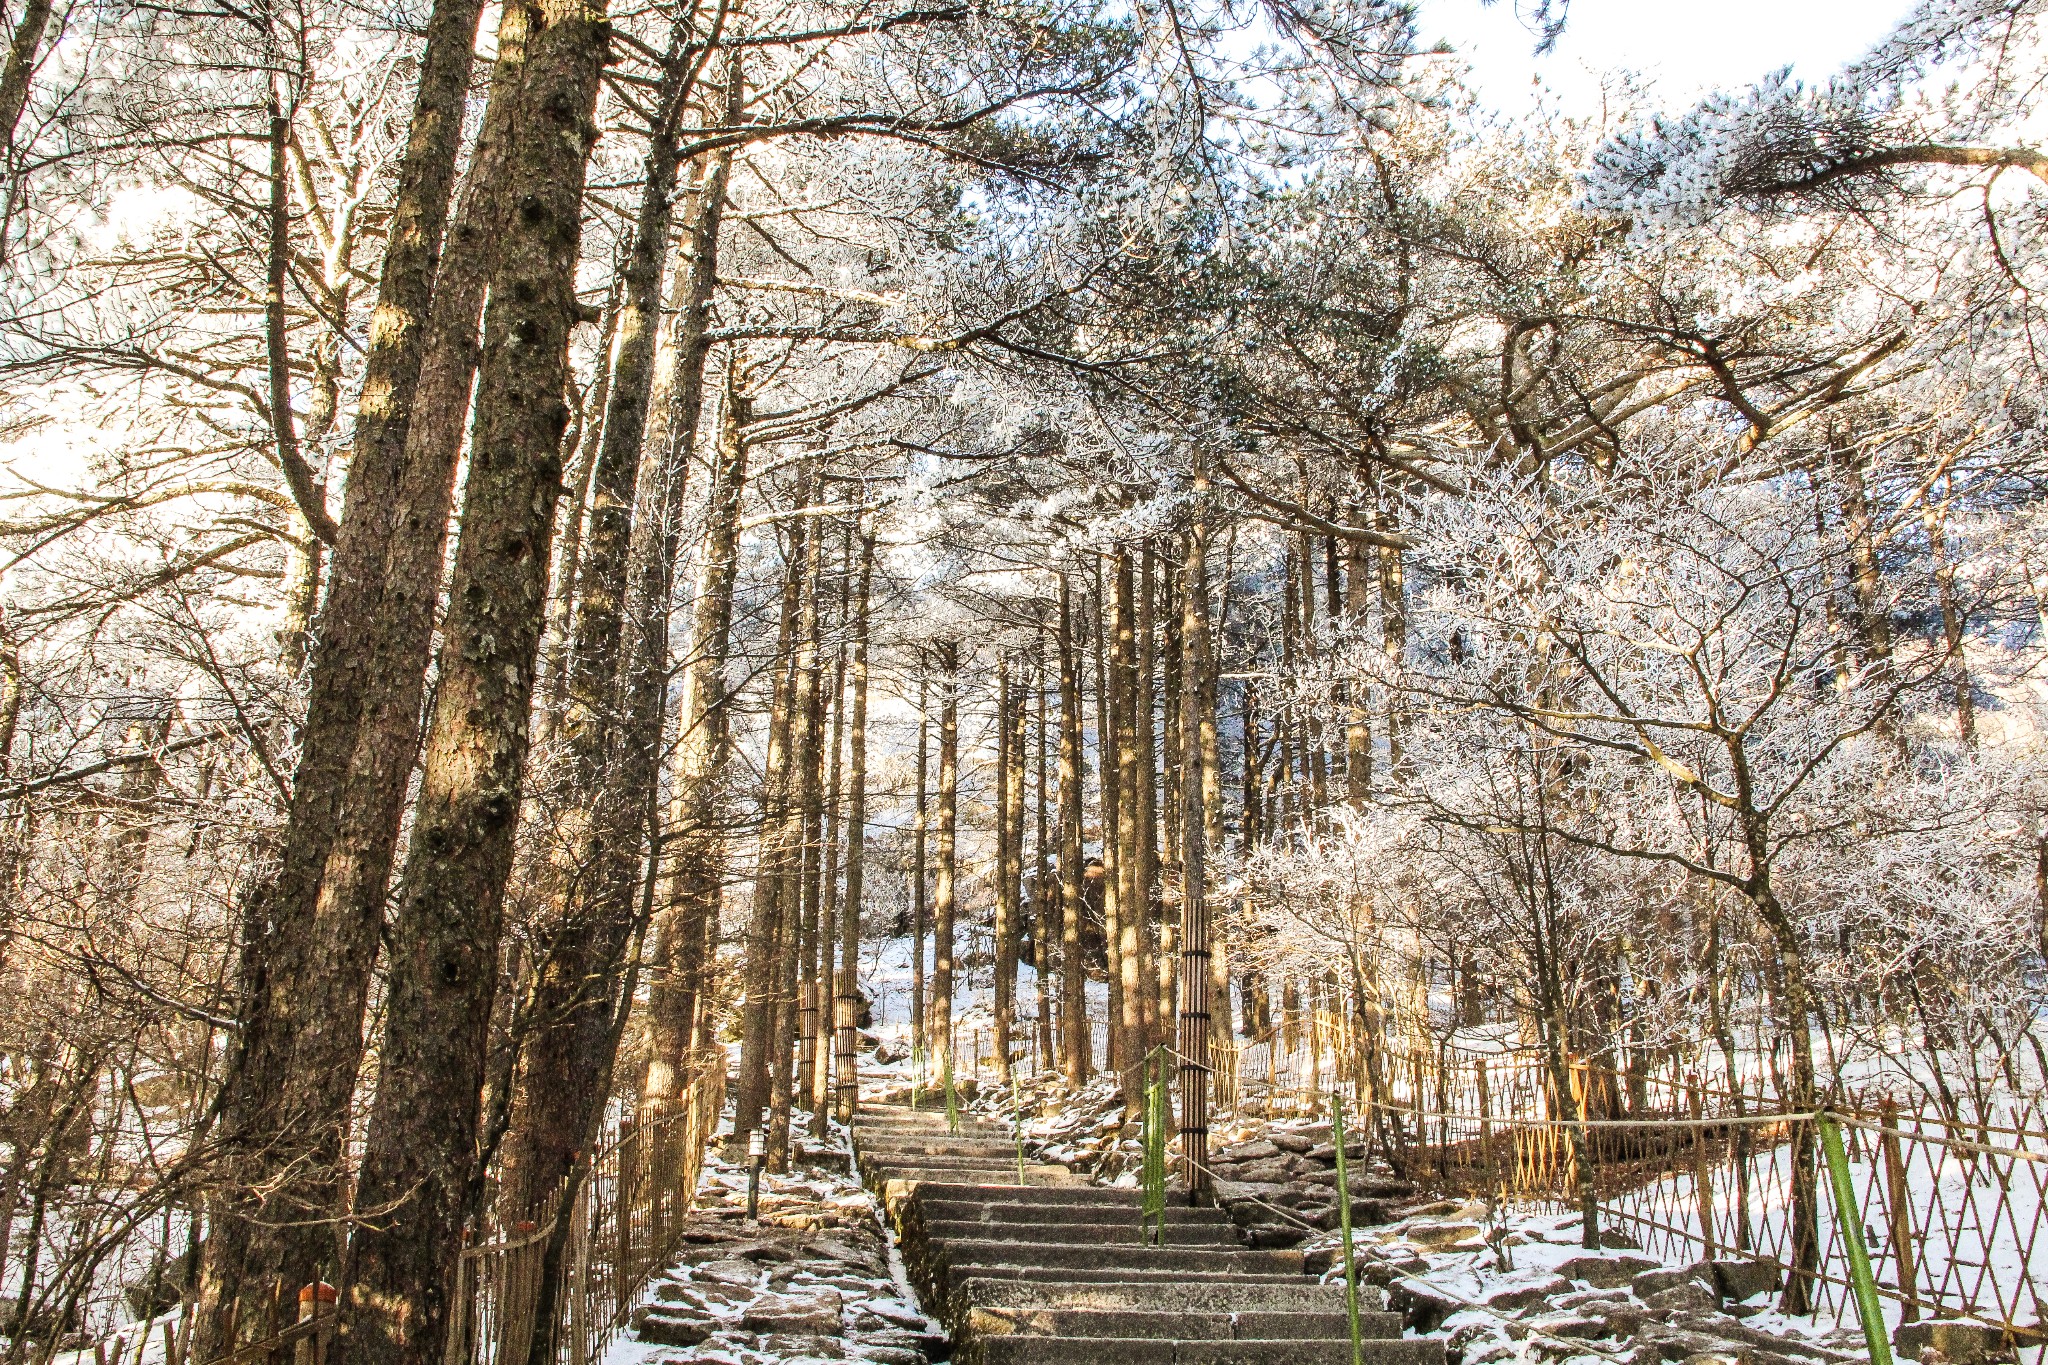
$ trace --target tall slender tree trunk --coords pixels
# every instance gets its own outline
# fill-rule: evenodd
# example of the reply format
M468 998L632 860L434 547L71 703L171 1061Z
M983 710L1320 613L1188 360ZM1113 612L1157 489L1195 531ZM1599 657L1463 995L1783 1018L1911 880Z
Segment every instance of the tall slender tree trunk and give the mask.
M1207 563L1206 477L1198 465L1194 481L1197 503L1187 532L1182 574L1180 635L1183 649L1181 710L1183 735L1181 816L1182 902L1179 1030L1179 1122L1183 1181L1193 1203L1208 1203L1210 1192L1207 1119L1211 1066L1213 984L1206 875L1208 849L1220 839L1220 791L1215 770L1215 672L1209 625ZM1227 1012L1227 983L1223 1000Z
M1149 1045L1153 997L1144 950L1144 928L1150 908L1146 841L1143 753L1150 722L1149 710L1140 710L1133 561L1128 552L1118 551L1113 567L1111 589L1113 642L1105 692L1113 699L1114 734L1103 739L1103 790L1108 791L1113 777L1117 795L1113 822L1105 809L1104 830L1116 829L1118 906L1111 1006L1117 1017L1116 1041L1110 1063L1125 1075L1125 1111L1134 1114L1141 1090L1134 1067Z
M674 848L664 928L676 940L672 977L651 983L650 1008L670 1039L650 1060L650 1070L682 1052L708 1049L713 1043L715 1014L709 977L715 959L724 879L721 777L730 752L729 697L722 675L730 647L734 589L737 581L739 515L748 475L744 429L751 406L739 383L744 367L737 353L728 358L714 463L703 528L703 555L678 703L678 739L667 836ZM713 262L715 234L706 234L690 268L703 272ZM678 420L678 439L689 439L696 422ZM722 189L723 169L705 183ZM668 1087L675 1085L674 1060L669 1061Z
M998 858L994 932L993 1032L999 1078L1006 1085L1010 1081L1021 919L1020 894L1022 871L1023 768L1021 746L1022 693L1013 675L1011 658L1005 657L999 663L997 722L997 790Z
M487 314L460 542L401 905L394 926L379 1081L358 1186L358 1208L386 1219L359 1226L351 1288L353 1355L382 1365L439 1365L461 1232L473 1200L478 1124L504 895L518 813L567 411L564 400L587 161L598 132L592 119L610 32L603 5L548 0L536 15L514 142L507 154L505 197L518 211L506 216Z
M1077 1089L1089 1076L1092 1049L1085 993L1086 969L1081 930L1085 913L1083 871L1083 748L1079 653L1074 636L1074 617L1070 579L1062 572L1057 641L1061 721L1058 761L1059 769L1060 840L1059 853L1061 940L1060 965L1062 1065L1066 1082Z
M758 1130L769 1101L770 1065L780 975L775 956L782 933L783 862L789 854L786 814L792 795L793 766L790 755L795 678L793 666L806 559L803 522L793 522L787 543L776 655L778 665L771 704L752 908L745 940L745 1024L735 1088L734 1122L728 1152L735 1160L746 1152L749 1135Z
M955 968L957 844L959 652L959 642L947 639L937 645L941 692L935 876L933 902L933 959L931 989L931 1051L940 1074L945 1075L955 1063L952 1053L952 1014Z
M929 1007L925 969L926 955L925 944L929 923L927 887L929 752L929 690L927 664L921 650L918 665L918 712L919 720L916 766L916 803L912 839L912 888L911 1031L921 1068L929 1074Z
M847 651L843 645L835 654L832 676L826 779L821 826L822 841L817 944L814 958L806 964L810 970L814 1037L808 1076L810 1107L816 1119L816 1131L823 1134L831 1100L830 1080L833 1046L834 960L838 944L839 823L842 795ZM842 590L839 619L843 624L850 606L850 573Z
M1133 857L1130 853L1130 822L1137 809L1123 788L1128 778L1121 759L1128 748L1128 688L1118 644L1124 637L1124 619L1118 613L1115 558L1106 584L1100 558L1096 563L1096 591L1090 610L1096 667L1096 767L1102 828L1102 966L1108 989L1108 1016L1103 1022L1109 1049L1104 1063L1124 1075L1143 1046L1124 1013L1124 957L1137 951L1136 937L1124 938L1126 924L1134 932L1138 922L1128 916L1128 908L1138 904L1133 891ZM1125 1113L1135 1113L1138 1092L1125 1085Z
M1056 922L1057 902L1051 872L1048 773L1048 717L1044 635L1042 625L1034 645L1033 678L1035 721L1035 839L1032 882L1034 919L1033 934L1033 964L1036 981L1036 1043L1040 1069L1054 1070L1057 1055L1054 1032L1051 936Z
M491 275L496 250L479 251L439 269L482 0L440 0L429 19L410 133L399 169L376 307L371 320L351 463L325 604L308 662L308 706L276 873L253 888L243 921L254 929L241 946L239 1025L220 1096L217 1138L227 1156L210 1205L191 1352L202 1359L226 1352L231 1322L259 1323L279 1278L301 1284L336 1257L336 1229L320 1220L340 1212L342 1136L361 1061L363 1016L407 785L418 742L418 711L440 583L449 498L465 418L478 305L449 320ZM514 4L504 11L491 95L457 230L495 218L505 146L523 73L528 7ZM460 406L437 424L450 433L445 454L412 430L413 403L427 358L449 363L452 350L465 362ZM243 1202L254 1188L274 1192L268 1211Z
M871 527L861 535L858 574L852 620L852 659L850 669L850 702L845 883L834 1006L837 1063L835 1115L842 1124L851 1124L858 1102L858 1079L859 954L864 893L867 749L866 731L869 658L869 612L876 544L876 534Z

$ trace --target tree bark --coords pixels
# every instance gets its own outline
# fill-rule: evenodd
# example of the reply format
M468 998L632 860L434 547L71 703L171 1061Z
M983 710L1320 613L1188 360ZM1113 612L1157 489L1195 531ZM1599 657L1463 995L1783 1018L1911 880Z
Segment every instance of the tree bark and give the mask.
M1095 753L1096 789L1102 834L1102 963L1107 1008L1103 1021L1103 1065L1120 1072L1126 1069L1124 1055L1129 1049L1124 1031L1123 907L1131 903L1130 833L1124 824L1138 808L1126 798L1122 758L1130 722L1126 715L1128 694L1117 652L1116 575L1114 558L1106 576L1100 555L1095 560L1095 588L1083 630L1092 636L1095 660ZM1081 747L1085 770L1087 747Z
M728 363L713 473L703 525L703 555L678 703L678 738L667 837L675 849L661 931L675 939L672 974L650 983L650 1009L656 1031L646 1091L658 1095L673 1094L677 1056L711 1046L714 1032L706 979L715 950L723 881L723 834L719 826L719 781L729 754L729 707L722 673L729 650L738 559L739 514L747 480L747 444L741 436L750 403L737 387L741 368L736 357ZM713 253L704 249L694 253L692 271L702 274ZM678 440L689 441L697 423L678 420ZM722 167L706 177L707 192L724 181ZM691 235L707 247L716 237L700 228ZM659 1066L668 1068L665 1084L652 1075Z
M918 669L918 732L916 766L916 806L912 837L912 889L911 1036L919 1073L913 1083L929 1073L929 1025L925 965L925 940L929 922L927 898L927 849L929 758L929 688L926 662L920 650Z
M1079 654L1075 639L1070 578L1062 572L1057 643L1061 713L1061 729L1058 755L1059 773L1060 842L1059 854L1061 943L1060 962L1062 1068L1069 1087L1084 1085L1090 1073L1092 1045L1085 995L1086 972L1081 933L1085 907L1083 895L1083 748Z
M351 1288L353 1356L378 1365L439 1365L462 1226L472 1206L479 1116L503 902L518 814L567 410L563 400L570 334L578 314L575 286L588 155L598 133L592 117L610 33L603 5L549 0L537 11L514 139L507 156L500 263L492 276L463 514L436 696L393 945L379 1081L358 1186L359 1229Z
M1206 478L1198 466L1193 486L1197 502L1187 534L1182 572L1180 632L1183 650L1181 711L1183 736L1181 813L1182 915L1180 930L1179 1125L1183 1182L1193 1204L1209 1203L1208 1140L1212 981L1206 877L1206 851L1220 836L1220 793L1215 774L1215 683L1208 614Z
M1053 990L1051 937L1056 921L1058 904L1051 869L1048 769L1048 723L1044 633L1042 625L1034 645L1033 678L1035 721L1035 777L1034 781L1035 837L1032 884L1033 924L1033 964L1036 981L1036 1039L1039 1068L1047 1070L1055 1069L1057 1052L1053 1025L1052 994Z
M1021 766L1012 745L1012 732L1019 707L1019 694L1013 683L1010 657L1004 656L998 664L996 815L998 843L993 934L994 939L993 1030L999 1079L1007 1086L1011 1077L1011 1052L1018 953L1020 858L1018 829L1022 816Z
M935 877L933 900L933 958L931 988L931 1051L941 1077L949 1073L953 1063L951 1037L956 916L958 755L959 643L947 639L937 645L941 692Z
M793 522L787 544L776 655L779 662L771 704L752 910L745 942L745 1027L735 1088L735 1116L727 1153L736 1160L745 1153L749 1136L759 1129L769 1097L771 1051L777 1016L776 999L781 977L774 957L782 931L783 863L790 853L787 808L791 801L792 713L796 687L793 665L805 572L806 544L804 524Z
M861 536L858 576L852 620L852 645L845 870L845 890L841 913L839 956L834 1005L837 1066L834 1113L841 1124L851 1124L858 1101L858 1077L859 951L864 892L867 750L866 736L869 657L869 611L876 543L875 532L870 527Z
M482 0L439 0L429 20L411 129L399 169L328 593L308 662L308 702L276 871L253 887L242 919L259 930L241 945L237 1038L222 1083L217 1134L226 1158L212 1200L190 1351L199 1360L226 1352L231 1322L259 1323L278 1279L301 1285L336 1258L337 1234L318 1220L340 1211L342 1134L362 1055L362 1022L409 777L417 749L420 701L441 577L456 451L464 428L480 293L496 262L496 231L482 232L482 248L439 266ZM505 9L491 94L458 226L480 227L495 214L504 148L522 78L530 10L518 4ZM424 362L455 350L465 359L458 405L439 419L450 434L443 451L415 443L411 416ZM461 319L469 335L460 345L426 322L457 311L465 282L479 300ZM243 1201L245 1191L272 1190L269 1216Z

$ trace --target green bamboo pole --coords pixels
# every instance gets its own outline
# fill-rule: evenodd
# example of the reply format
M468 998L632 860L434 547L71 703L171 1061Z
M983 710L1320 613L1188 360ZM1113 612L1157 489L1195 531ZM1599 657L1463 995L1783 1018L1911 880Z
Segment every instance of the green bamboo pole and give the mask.
M1353 1365L1364 1365L1357 1283L1343 1104L1341 1090L1332 1090L1332 1134L1336 1160L1336 1177L1345 1281L1347 1319L1352 1349Z
M1840 1129L1830 1114L1822 1113L1816 1117L1830 1174L1840 1231L1847 1248L1851 1279L1860 1319L1872 1365L1892 1365L1892 1354L1853 1187Z

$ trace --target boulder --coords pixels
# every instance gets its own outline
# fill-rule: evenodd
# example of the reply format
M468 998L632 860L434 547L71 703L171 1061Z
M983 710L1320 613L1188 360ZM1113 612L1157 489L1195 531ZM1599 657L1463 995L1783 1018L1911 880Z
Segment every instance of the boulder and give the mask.
M1710 1265L1704 1261L1682 1268L1661 1267L1644 1271L1634 1277L1631 1287L1638 1297L1648 1300L1651 1295L1691 1282L1696 1281L1711 1288L1713 1284L1713 1273Z
M762 1280L762 1273L757 1265L749 1261L733 1259L721 1259L702 1263L695 1268L694 1278L712 1283L749 1287L758 1286Z
M1546 1276L1540 1279L1502 1285L1485 1296L1484 1305L1497 1313L1516 1313L1570 1289L1570 1282L1558 1276Z
M1401 1280L1388 1287L1387 1302L1390 1310L1402 1313L1407 1327L1420 1334L1435 1332L1450 1316L1463 1308L1465 1304L1428 1285L1412 1280Z
M1780 1284L1778 1268L1767 1263L1746 1259L1715 1260L1709 1263L1715 1286L1723 1299L1737 1302L1776 1290Z
M1511 1338L1524 1341L1537 1336L1570 1340L1592 1341L1607 1335L1606 1322L1596 1317L1570 1313L1550 1313L1510 1322L1506 1329Z
M1635 1276L1641 1272L1657 1268L1658 1263L1643 1257L1623 1254L1612 1256L1585 1255L1571 1258L1555 1268L1559 1274L1598 1288L1621 1288L1629 1286Z
M835 1291L820 1289L799 1294L767 1294L758 1299L744 1311L742 1322L748 1330L765 1333L836 1334L840 1326L840 1295Z
M1954 1365L1981 1365L1985 1362L2013 1359L2015 1353L2001 1330L1990 1326L1956 1321L1930 1321L1900 1325L1894 1332L1894 1346L1900 1356L1910 1361L1920 1360L1924 1352L1932 1349Z
M1275 1132L1269 1135L1268 1140L1279 1150L1298 1155L1309 1154L1315 1145L1311 1139L1296 1133Z
M639 1340L654 1344L673 1346L693 1346L704 1342L718 1330L718 1324L707 1315L685 1313L667 1309L652 1308L636 1313L635 1332Z
M1271 1157L1239 1163L1235 1168L1236 1176L1243 1181L1258 1183L1283 1183L1291 1179L1294 1173L1293 1158L1277 1154Z
M1401 1229L1402 1235L1415 1245L1433 1250L1442 1250L1467 1246L1476 1247L1484 1243L1484 1233L1478 1224L1459 1221L1442 1221L1431 1219L1410 1219Z
M1264 1140L1255 1140L1250 1142L1235 1144L1222 1150L1218 1155L1219 1160L1232 1163L1244 1163L1283 1156L1283 1150L1273 1142Z
M1711 1311L1719 1305L1715 1293L1704 1284L1690 1280L1642 1296L1647 1307L1653 1311L1664 1313L1695 1312Z

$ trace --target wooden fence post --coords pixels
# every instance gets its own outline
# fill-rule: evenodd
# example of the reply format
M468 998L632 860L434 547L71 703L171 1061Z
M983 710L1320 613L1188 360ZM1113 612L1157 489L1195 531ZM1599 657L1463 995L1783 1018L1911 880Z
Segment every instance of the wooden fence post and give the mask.
M1688 1111L1693 1122L1692 1139L1695 1191L1702 1243L1709 1257L1716 1250L1712 1182L1712 1163L1709 1155L1702 1094L1696 1073L1688 1076Z
M1911 1323L1918 1320L1916 1249L1913 1228L1910 1185L1900 1143L1897 1104L1888 1096L1880 1106L1880 1141L1886 1176L1886 1202L1889 1234L1897 1266L1898 1288L1902 1299L1901 1322Z

